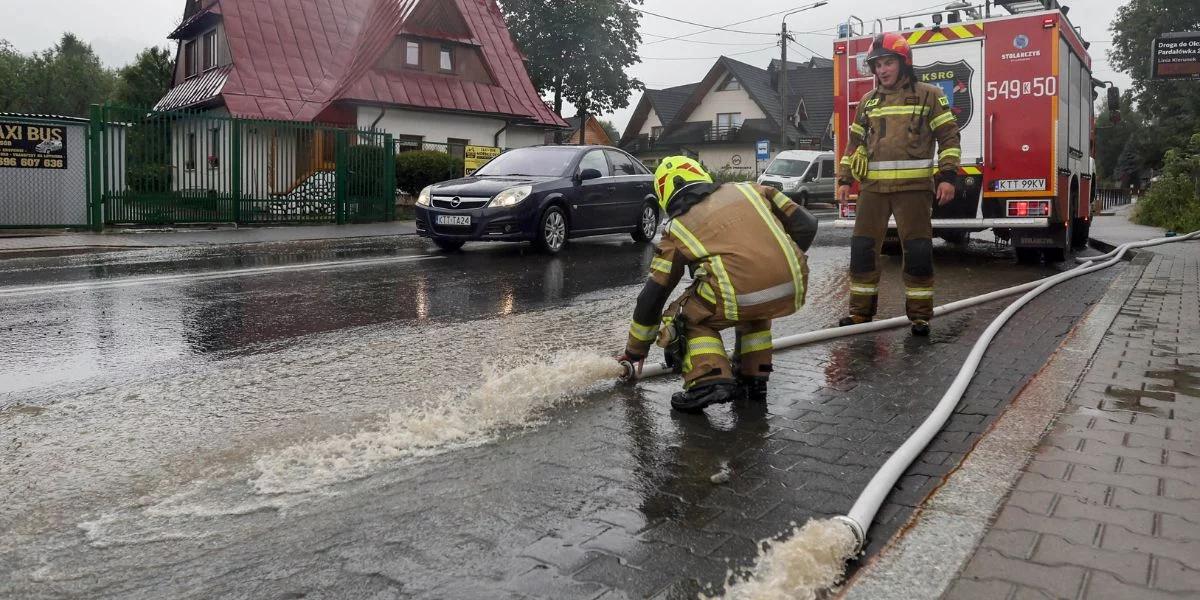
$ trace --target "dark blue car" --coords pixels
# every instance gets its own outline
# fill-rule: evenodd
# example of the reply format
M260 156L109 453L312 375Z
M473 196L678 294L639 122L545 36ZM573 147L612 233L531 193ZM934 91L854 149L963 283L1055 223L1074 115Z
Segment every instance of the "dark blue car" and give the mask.
M511 150L494 158L470 176L429 186L420 192L415 207L417 233L446 250L458 250L466 241L530 241L547 253L557 253L570 238L628 232L637 241L650 241L657 231L661 214L653 190L653 177L639 161L619 149L603 146L536 146Z

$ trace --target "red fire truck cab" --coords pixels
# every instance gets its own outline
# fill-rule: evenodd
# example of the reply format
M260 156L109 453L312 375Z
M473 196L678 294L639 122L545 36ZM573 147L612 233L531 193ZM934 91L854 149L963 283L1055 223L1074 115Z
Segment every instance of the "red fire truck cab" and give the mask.
M1010 240L1020 261L1032 261L1043 255L1050 261L1064 261L1074 247L1085 246L1092 216L1089 201L1093 187L1094 85L1087 45L1054 2L1056 8L962 21L955 12L945 24L937 14L934 26L899 30L910 41L918 80L943 88L960 126L962 153L956 198L946 206L934 206L933 221L935 235L961 244L971 232L992 229L999 238ZM876 85L865 59L874 36L854 31L848 22L844 30L850 35L834 41L834 135L838 157L844 154L848 131L860 99ZM852 227L857 186L853 186L851 203L842 206L835 226Z

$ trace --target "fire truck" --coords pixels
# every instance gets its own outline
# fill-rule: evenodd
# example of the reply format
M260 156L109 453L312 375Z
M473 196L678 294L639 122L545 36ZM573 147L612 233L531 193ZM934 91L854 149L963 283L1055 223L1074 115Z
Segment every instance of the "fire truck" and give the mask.
M945 206L933 205L934 235L955 243L964 243L970 233L989 229L1014 247L1019 261L1064 261L1074 249L1086 244L1092 216L1090 200L1094 189L1094 89L1105 84L1092 78L1088 45L1066 17L1070 9L1053 0L998 1L972 7L968 1L949 5L945 11L910 19L928 19L930 24L916 23L908 29L900 19L895 30L905 36L911 45L917 79L942 88L959 123L962 153L956 197ZM865 60L875 34L884 32L884 22L877 19L869 35L862 20L852 16L842 27L834 44L834 83L835 111L832 124L838 157L843 155L858 103L876 84ZM857 186L853 186L851 202L842 206L834 226L853 227ZM884 246L886 253L899 253L893 222ZM1111 110L1118 108L1119 92L1110 86L1106 97Z

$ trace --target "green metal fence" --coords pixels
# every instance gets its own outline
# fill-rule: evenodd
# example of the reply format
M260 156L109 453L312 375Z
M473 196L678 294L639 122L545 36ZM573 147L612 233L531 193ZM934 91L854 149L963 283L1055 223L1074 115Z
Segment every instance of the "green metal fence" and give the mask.
M373 131L361 131L309 123L242 119L207 112L189 111L162 112L112 104L92 107L90 160L94 218L107 224L239 223L244 224L381 221L395 218L394 145L391 135Z

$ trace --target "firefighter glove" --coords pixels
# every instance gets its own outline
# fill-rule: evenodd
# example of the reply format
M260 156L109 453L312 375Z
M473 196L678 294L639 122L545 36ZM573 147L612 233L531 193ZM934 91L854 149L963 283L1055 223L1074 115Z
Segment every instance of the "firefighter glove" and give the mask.
M864 146L860 146L850 157L850 167L851 173L855 179L861 181L867 178L868 170L868 158Z

